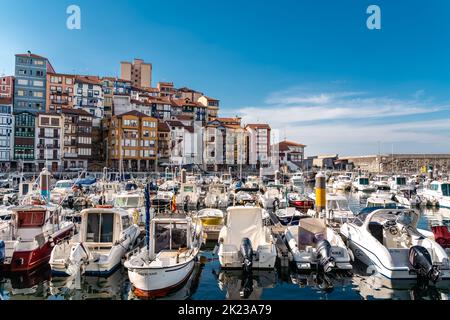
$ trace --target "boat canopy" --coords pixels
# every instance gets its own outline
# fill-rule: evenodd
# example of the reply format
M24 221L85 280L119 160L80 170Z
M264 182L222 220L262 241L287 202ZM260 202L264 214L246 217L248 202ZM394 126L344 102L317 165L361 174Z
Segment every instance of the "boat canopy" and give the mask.
M184 248L188 248L189 245L188 240L188 229L189 225L186 220L162 220L160 221L153 221L154 235L154 253L156 254L162 251L168 251L179 250Z
M266 237L264 231L262 217L262 209L257 207L232 207L227 209L227 235L224 241L224 245L233 245L239 248L243 239L247 238L251 241L253 249L257 251L258 245L266 243Z

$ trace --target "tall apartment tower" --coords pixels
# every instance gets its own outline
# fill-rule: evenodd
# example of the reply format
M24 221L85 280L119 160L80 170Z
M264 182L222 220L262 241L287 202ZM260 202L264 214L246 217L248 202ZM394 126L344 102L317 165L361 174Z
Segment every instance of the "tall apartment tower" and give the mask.
M152 64L146 63L140 59L134 59L134 63L128 62L121 62L121 79L124 80L131 81L131 85L133 86L145 88L151 88L152 78Z

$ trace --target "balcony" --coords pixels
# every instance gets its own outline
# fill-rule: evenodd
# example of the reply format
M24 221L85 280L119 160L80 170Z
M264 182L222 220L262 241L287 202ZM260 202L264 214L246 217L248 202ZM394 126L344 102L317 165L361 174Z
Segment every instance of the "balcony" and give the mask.
M78 154L76 153L64 153L64 158L78 158Z
M39 144L37 146L38 149L59 149L60 147L60 145L56 144L57 145L53 144L49 144L45 145Z
M70 104L69 103L68 101L56 100L52 99L51 102L51 104L66 105Z
M48 135L39 133L38 136L39 138L46 139L44 138L49 139L58 139L61 137L58 135Z

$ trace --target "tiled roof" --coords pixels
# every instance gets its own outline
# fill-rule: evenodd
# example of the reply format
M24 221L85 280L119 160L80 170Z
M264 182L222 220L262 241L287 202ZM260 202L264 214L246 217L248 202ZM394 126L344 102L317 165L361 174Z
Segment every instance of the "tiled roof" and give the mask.
M62 113L65 114L69 114L80 115L93 117L92 114L91 114L86 111L82 109L68 109L64 108L66 109L62 109Z
M102 84L99 77L95 76L76 76L76 80L74 81L81 83L97 85L102 85Z
M249 124L245 127L247 128L258 129L271 129L270 125L266 124Z
M122 118L124 116L135 116L140 118L145 117L151 117L143 113L136 110L132 110L132 111L127 112L120 115L117 115L117 118Z
M305 145L289 141L283 141L278 144L279 146L279 151L285 152L283 151L289 151L289 147L306 147Z
M40 59L48 59L46 58L45 57L34 54L30 54L26 53L24 54L16 54L16 56L21 57L28 57Z
M167 123L165 122L159 122L158 125L158 131L163 132L170 132L170 129Z

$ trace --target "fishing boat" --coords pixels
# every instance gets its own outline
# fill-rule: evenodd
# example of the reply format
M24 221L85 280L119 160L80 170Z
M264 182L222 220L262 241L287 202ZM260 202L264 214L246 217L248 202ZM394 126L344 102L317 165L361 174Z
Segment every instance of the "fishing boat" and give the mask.
M143 194L138 191L136 192L125 192L115 195L113 205L114 208L118 208L126 210L132 215L134 223L138 225L142 225L145 224L145 200Z
M415 186L408 184L407 181L408 181L406 177L404 176L398 175L396 175L392 177L390 181L390 189L393 191L415 191Z
M124 264L128 271L128 275L134 289L133 291L135 295L141 298L152 298L163 297L183 286L193 272L198 253L202 244L202 232L201 223L193 223L192 218L155 218L151 220L150 229L150 243L140 251L129 258Z
M450 265L447 254L439 244L430 239L417 229L419 215L418 211L407 209L389 209L367 208L355 217L353 221L349 221L341 227L340 232L355 258L359 260L368 266L368 273L376 272L390 279L417 279L435 282L450 279Z
M11 218L9 233L3 234L0 240L3 240L5 246L4 253L5 258L2 264L0 264L0 270L7 272L24 272L33 270L49 262L51 254L54 245L70 237L74 230L74 223L62 220L60 213L62 207L44 203L46 202L36 200L30 205L19 206L11 208L12 215Z
M371 192L375 191L375 186L370 184L370 181L368 177L364 176L358 176L354 181L352 185L354 190L357 191L367 192Z
M378 192L367 198L366 207L371 208L392 208L394 209L400 206L399 205L396 201L393 200L393 194L390 193Z
M263 217L262 208L254 207L238 207L228 207L226 224L222 229L219 236L219 243L217 248L217 252L221 267L227 269L242 269L247 272L249 272L254 269L273 269L275 265L277 254L273 238L271 234L270 229L263 224Z
M422 201L420 197L412 191L410 190L405 190L401 191L396 192L398 193L393 194L393 200L397 202L401 205L409 207L415 207L420 206Z
M385 175L376 175L373 180L373 184L376 188L378 190L382 190L386 191L390 190L389 176Z
M431 204L437 205L443 208L450 208L450 182L432 181L428 187L424 189L421 195L425 200Z
M54 247L51 254L50 265L54 275L67 277L77 275L78 273L90 276L108 276L113 273L120 264L122 259L136 246L140 231L138 226L133 223L131 215L126 210L105 206L96 208L83 210L81 213L81 223L80 232L71 239L63 242Z
M323 219L319 219L306 216L299 220L298 226L288 226L285 232L285 240L293 256L293 259L298 270L318 270L327 273L333 270L351 270L350 257L347 251L345 244L337 233L331 228L326 226Z

